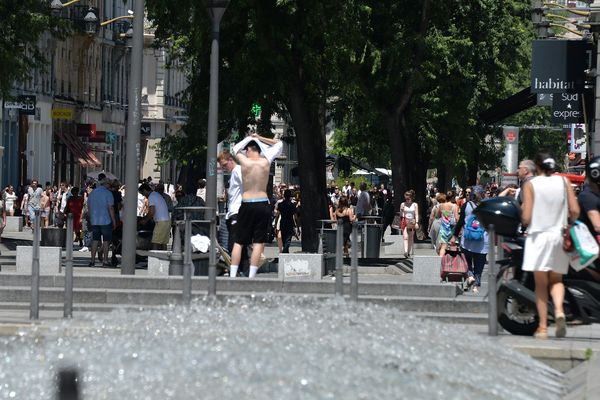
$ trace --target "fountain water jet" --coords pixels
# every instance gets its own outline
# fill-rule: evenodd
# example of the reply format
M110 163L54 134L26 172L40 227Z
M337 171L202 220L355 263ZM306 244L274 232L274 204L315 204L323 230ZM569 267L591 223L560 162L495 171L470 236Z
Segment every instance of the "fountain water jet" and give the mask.
M559 399L562 393L562 375L546 366L487 337L463 331L460 327L409 317L390 307L306 298L257 297L253 298L230 298L224 302L199 301L188 308L173 306L160 309L133 311L118 310L108 314L87 314L73 320L51 321L40 327L22 329L17 336L0 339L0 398L32 399L51 398L56 390L55 375L64 366L76 367L81 379L82 399L232 399L245 398L328 399L414 398Z

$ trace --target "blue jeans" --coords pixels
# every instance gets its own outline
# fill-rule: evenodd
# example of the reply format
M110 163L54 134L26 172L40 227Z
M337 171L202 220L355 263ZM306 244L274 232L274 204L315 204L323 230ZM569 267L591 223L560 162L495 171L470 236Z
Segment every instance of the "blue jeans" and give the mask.
M476 253L463 249L464 254L469 268L468 276L473 276L475 279L475 286L481 286L481 277L487 258L487 254Z
M40 207L36 207L30 204L28 204L28 210L30 222L32 227L35 221L36 216L35 215L35 211L40 209L38 208Z

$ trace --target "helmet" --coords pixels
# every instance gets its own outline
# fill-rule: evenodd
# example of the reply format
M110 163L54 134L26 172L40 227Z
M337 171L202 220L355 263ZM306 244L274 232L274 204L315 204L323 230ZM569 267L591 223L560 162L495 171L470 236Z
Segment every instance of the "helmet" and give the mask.
M587 166L587 177L592 181L596 183L600 184L600 155L599 157L595 157L589 160L589 162Z
M521 210L519 204L511 197L494 197L483 201L473 212L487 230L492 223L495 227L495 233L506 236L515 236L521 221Z

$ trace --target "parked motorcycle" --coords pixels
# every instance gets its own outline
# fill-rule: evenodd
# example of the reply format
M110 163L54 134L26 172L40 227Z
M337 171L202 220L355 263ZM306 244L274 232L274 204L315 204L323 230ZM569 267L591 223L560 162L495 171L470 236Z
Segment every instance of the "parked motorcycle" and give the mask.
M498 310L498 322L507 331L516 335L533 335L538 325L538 321L533 274L522 270L525 238L518 233L520 222L521 211L519 205L512 197L497 197L482 202L474 211L479 221L487 228L493 223L496 233L504 238L503 248L507 258L498 261L497 285L496 290ZM578 272L570 268L568 274L562 279L565 286L565 300L564 305L565 313L568 322L585 324L594 323L600 323L600 271L593 265ZM554 320L554 308L550 299L548 306L550 320Z

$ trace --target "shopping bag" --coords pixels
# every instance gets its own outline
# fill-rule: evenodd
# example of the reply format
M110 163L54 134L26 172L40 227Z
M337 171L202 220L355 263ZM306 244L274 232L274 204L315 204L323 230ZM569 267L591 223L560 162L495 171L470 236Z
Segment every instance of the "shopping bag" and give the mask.
M594 236L590 232L587 226L583 223L577 220L570 228L570 234L573 244L574 249L570 254L570 266L577 271L585 268L591 264L597 259L600 248Z

